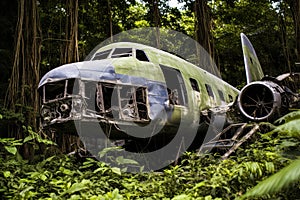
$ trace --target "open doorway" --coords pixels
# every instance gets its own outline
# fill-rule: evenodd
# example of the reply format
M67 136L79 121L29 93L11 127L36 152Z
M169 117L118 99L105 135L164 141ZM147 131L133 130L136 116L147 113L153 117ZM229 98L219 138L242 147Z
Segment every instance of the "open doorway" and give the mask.
M182 76L181 72L179 70L169 67L161 65L160 66L164 75L167 87L169 98L170 104L186 106L188 101L187 96L186 88Z

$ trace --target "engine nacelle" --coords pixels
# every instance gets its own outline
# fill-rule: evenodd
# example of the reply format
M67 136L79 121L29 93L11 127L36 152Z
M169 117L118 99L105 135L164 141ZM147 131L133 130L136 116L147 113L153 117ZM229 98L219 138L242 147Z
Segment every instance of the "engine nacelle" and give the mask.
M237 104L239 109L244 116L249 119L255 121L264 121L272 119L280 114L284 107L285 107L286 101L284 98L284 90L277 84L273 82L269 81L257 81L251 83L247 85L242 89L240 94L238 97Z

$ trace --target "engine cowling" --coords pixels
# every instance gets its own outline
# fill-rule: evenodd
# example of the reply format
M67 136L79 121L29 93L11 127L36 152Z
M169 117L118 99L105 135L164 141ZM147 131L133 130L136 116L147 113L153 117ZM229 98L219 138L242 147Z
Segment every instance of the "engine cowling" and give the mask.
M283 97L284 91L279 85L273 82L269 81L257 81L251 83L247 85L242 89L237 101L238 108L245 117L253 121L263 121L270 120L278 116L281 112L286 102Z

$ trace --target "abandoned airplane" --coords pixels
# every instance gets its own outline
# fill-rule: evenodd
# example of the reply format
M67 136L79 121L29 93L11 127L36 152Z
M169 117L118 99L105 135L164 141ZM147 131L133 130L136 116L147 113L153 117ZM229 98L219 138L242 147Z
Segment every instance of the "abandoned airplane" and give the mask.
M299 108L300 104L300 73L289 73L281 75L275 78L264 76L255 52L250 42L245 35L241 34L247 80L247 85L240 91L214 75L174 55L152 47L136 43L124 42L112 43L97 50L89 61L68 64L55 68L44 75L39 84L39 90L42 102L41 111L41 121L43 128L56 128L61 133L75 133L73 121L79 121L83 123L96 123L100 125L108 138L114 140L145 140L150 138L155 125L147 126L152 123L161 125L155 141L167 141L175 135L180 125L185 122L187 128L198 130L196 146L200 146L203 141L204 135L208 132L201 130L208 122L211 112L231 112L226 121L227 125L235 121L266 121L274 119L294 108ZM142 131L137 131L140 126Z

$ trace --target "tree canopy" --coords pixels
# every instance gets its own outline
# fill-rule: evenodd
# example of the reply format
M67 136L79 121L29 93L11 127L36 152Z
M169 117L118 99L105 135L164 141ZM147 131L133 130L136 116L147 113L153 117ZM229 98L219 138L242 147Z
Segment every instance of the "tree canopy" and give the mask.
M0 82L0 146L1 161L0 186L0 197L12 198L17 194L19 199L34 198L75 199L86 198L102 199L145 198L149 197L176 199L192 199L202 196L198 199L226 198L231 199L242 195L251 187L288 164L294 156L299 155L299 133L298 129L299 111L291 126L280 125L273 131L265 135L257 135L258 142L251 145L252 148L238 149L241 156L218 162L215 155L205 155L200 158L193 154L187 153L182 161L182 165L163 170L163 174L140 174L133 176L123 173L120 162L120 168L111 168L102 163L91 160L79 161L64 155L49 157L42 155L33 156L34 152L43 150L56 151L51 141L43 139L37 132L39 123L39 99L37 89L40 78L48 71L66 63L81 61L99 44L109 38L113 41L116 34L136 28L155 27L174 30L192 37L208 52L215 61L223 79L238 88L244 87L246 79L239 33L245 33L253 44L265 74L274 76L291 71L300 71L295 63L300 61L300 16L299 1L286 0L177 0L178 6L171 4L169 0L36 0L1 0L0 5L0 68L2 72ZM254 188L246 197L276 192L288 183L292 182L299 177L299 161L296 161L272 178ZM291 195L295 199L299 193L299 183L295 183ZM157 48L162 48L160 38L157 37L155 42ZM31 156L31 160L25 160L20 156L20 152L27 156ZM67 141L72 142L73 137L64 135ZM285 176L281 185L272 187ZM280 194L285 198L290 197L284 193ZM157 34L165 34L157 29ZM298 154L289 154L292 150ZM293 135L283 135L290 132Z
M58 0L48 1L43 0L30 2L16 1L8 2L7 0L1 2L1 37L0 52L2 75L0 83L1 90L0 95L1 103L5 109L25 115L25 121L35 128L39 125L36 119L39 113L38 108L39 102L36 90L39 79L48 71L63 64L78 61L83 61L92 49L110 36L113 41L113 35L136 28L149 27L159 27L174 30L192 37L204 47L215 61L223 79L233 85L239 88L245 84L244 68L240 38L240 32L245 33L253 43L265 74L274 76L287 72L297 70L295 62L299 61L299 9L299 5L293 1L269 0L254 1L246 0L235 0L231 1L223 0L204 1L200 0L178 0L179 7L166 0L106 0L62 1ZM160 48L159 36L155 46ZM14 123L17 119L11 118Z
M133 0L124 0L120 1L112 0L97 1L93 0L77 1L73 5L72 1L41 1L36 2L36 7L38 14L38 25L41 31L41 47L40 76L51 69L69 61L83 60L88 53L98 44L109 37L122 31L143 27L157 26L178 31L188 35L197 40L204 48L208 50L216 61L224 79L236 86L244 84L244 78L240 75L243 71L243 63L239 35L242 31L249 36L254 45L265 73L274 76L280 73L289 71L289 67L296 71L294 63L299 60L299 18L296 4L291 1L268 0L256 1L244 0L234 1L221 0L207 1L179 0L182 6L172 7L167 0L145 0L141 1ZM14 40L16 46L17 34L17 21L20 17L14 8L18 7L18 1L2 1L1 34L2 41L0 53L3 71L1 85L3 89L7 88L13 63L14 47ZM70 59L67 54L71 54L75 51L75 58ZM3 91L0 99L5 99Z

